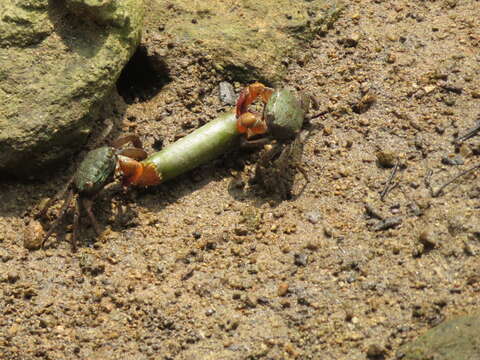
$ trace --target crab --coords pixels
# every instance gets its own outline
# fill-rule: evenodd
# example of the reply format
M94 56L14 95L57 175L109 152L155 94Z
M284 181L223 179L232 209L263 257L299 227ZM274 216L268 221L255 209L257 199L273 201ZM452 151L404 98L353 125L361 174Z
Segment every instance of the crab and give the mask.
M288 199L292 197L293 180L297 171L301 173L306 181L300 192L301 193L308 182L307 174L300 164L303 148L303 143L309 133L302 130L304 120L310 106L310 97L303 94L298 95L287 89L276 91L259 83L253 83L242 92L237 102L236 108L237 120L237 131L247 134L247 141L243 146L264 146L264 151L262 152L255 168L255 174L251 181L260 185L269 193L277 193L283 199ZM264 105L262 113L252 111L249 106L259 99Z
M41 245L43 247L48 239L56 229L66 214L73 199L76 197L73 224L73 233L71 239L71 245L72 251L76 251L77 243L77 234L79 226L82 206L84 208L93 227L97 235L101 234L101 229L92 211L92 206L97 195L110 183L114 180L115 171L119 168L128 168L133 160L139 161L145 159L147 155L138 136L132 134L120 138L113 142L111 146L105 146L89 151L64 189L46 203L36 217L43 217L56 200L63 197L64 201L57 218L53 223L42 240ZM133 147L125 148L121 147L128 143L132 143Z

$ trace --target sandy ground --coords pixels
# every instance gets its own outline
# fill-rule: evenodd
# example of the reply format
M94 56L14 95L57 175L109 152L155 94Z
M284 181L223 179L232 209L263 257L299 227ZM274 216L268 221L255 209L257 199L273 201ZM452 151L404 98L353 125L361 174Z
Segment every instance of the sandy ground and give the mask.
M38 236L27 231L33 208L56 192L72 174L78 159L54 171L50 179L33 183L1 182L0 232L0 359L393 359L399 347L449 316L478 309L480 285L479 170L460 178L434 198L426 184L436 189L458 173L480 162L480 135L455 146L454 139L474 126L480 112L480 19L480 2L472 0L446 1L357 1L350 2L334 29L289 61L289 74L284 84L315 95L325 115L310 121L311 136L305 141L302 163L310 180L302 194L286 201L251 190L247 183L258 155L239 151L156 188L119 193L107 192L98 199L94 209L105 232L98 239L84 220L78 253L70 252L71 214L44 250L30 251L23 246L25 238ZM133 131L142 135L149 152L158 149L229 109L218 100L218 83L224 79L196 59L185 57L170 73L170 79L153 98L147 87L128 108L117 132ZM143 46L152 49L164 46L147 35ZM393 187L381 200L381 193L394 169ZM294 190L302 186L303 178L298 174ZM53 221L58 205L48 213ZM237 91L247 84L235 84Z

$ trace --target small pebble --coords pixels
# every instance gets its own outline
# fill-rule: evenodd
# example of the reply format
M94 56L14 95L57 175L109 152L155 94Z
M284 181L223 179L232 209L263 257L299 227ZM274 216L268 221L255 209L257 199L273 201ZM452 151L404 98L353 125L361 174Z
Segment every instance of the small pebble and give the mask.
M402 219L399 215L395 217L390 217L378 222L376 226L374 226L373 230L376 231L381 231L390 229L395 227L401 224L402 223Z
M282 297L286 295L288 293L289 289L289 284L285 282L283 282L279 284L277 291L277 295Z
M308 257L306 254L301 253L299 254L295 254L294 257L294 264L297 266L303 266L303 267L307 265Z
M394 54L390 53L389 53L386 58L386 62L390 64L391 64L395 63L396 59L396 56Z
M367 358L378 358L384 355L386 351L385 350L383 347L377 344L372 344L368 347L367 352Z
M454 106L456 104L456 100L451 96L446 96L442 98L443 103L448 106Z
M332 134L333 132L332 127L327 125L325 125L323 129L323 135L328 136Z
M395 153L388 151L381 150L383 151L378 151L376 154L378 163L381 167L386 168L390 168L394 167L396 160L396 159Z
M269 299L265 297L261 296L257 298L257 303L260 305L267 305L269 303Z
M35 220L31 220L27 226L24 233L23 242L24 247L30 251L39 249L41 247L43 239L45 235L43 228L39 222Z
M352 106L352 110L356 113L361 114L367 112L372 106L376 101L376 96L373 94L367 93L355 104ZM365 118L361 118L359 123L363 126L367 126L369 125L369 121Z
M307 249L311 251L315 251L319 249L320 247L320 242L317 240L312 240L308 241L305 247Z
M425 247L430 248L434 248L436 245L436 241L432 230L430 229L424 229L419 235L419 240Z
M248 231L245 227L237 226L234 230L235 235L240 236L244 236L248 235Z
M0 261L4 263L5 263L13 259L13 255L12 255L4 249L0 249Z
M398 40L398 36L395 34L391 33L387 33L386 36L388 40L393 42Z
M460 155L450 155L452 156L447 156L442 158L442 164L447 165L453 166L458 165L463 165L464 163L464 161Z
M365 207L365 212L369 217L374 218L381 220L385 219L384 218L376 208L371 204L366 202L364 205Z
M323 231L324 235L329 238L331 238L333 235L333 230L328 224L324 224Z
M309 222L313 224L317 224L321 219L321 214L317 211L313 210L315 211L311 211L307 213L306 212L306 217Z
M432 92L436 89L436 86L434 85L428 85L424 87L423 90L424 90L426 94L428 94Z
M355 47L357 46L360 39L360 35L358 33L354 33L349 36L339 40L339 43L345 47Z
M14 283L19 280L20 277L18 273L14 271L12 271L7 274L7 278L8 282L13 283Z
M236 96L235 91L232 85L228 82L223 81L225 82L220 82L219 87L219 98L222 104L227 105L235 105L236 103Z
M445 132L445 125L443 124L439 124L435 126L435 130L439 135L443 135Z
M91 254L85 253L87 254L82 254L79 260L79 265L82 272L82 273L87 274L94 276L97 276L101 274L105 271L105 264L100 260L98 258Z

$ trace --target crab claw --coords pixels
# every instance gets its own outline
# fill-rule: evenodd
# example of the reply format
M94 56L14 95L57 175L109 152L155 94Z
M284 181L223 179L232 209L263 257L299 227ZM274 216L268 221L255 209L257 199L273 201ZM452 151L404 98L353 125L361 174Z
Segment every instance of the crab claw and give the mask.
M122 181L124 186L136 185L137 186L145 186L156 185L162 182L161 176L157 172L156 168L152 164L140 162L134 159L124 156L120 155L118 156L119 160L118 162L120 168L123 175L123 179Z
M247 111L249 107L257 98L261 98L262 102L266 104L270 98L274 90L258 82L255 82L244 89L237 100L236 106L237 130L240 133L246 133L247 137L248 138L258 134L264 134L267 130L266 124L262 116L256 113Z
M248 112L246 112L237 118L237 131L242 134L246 134L248 138L258 134L263 134L267 132L267 127L265 122L259 114Z
M258 82L255 82L244 89L241 93L237 101L236 106L236 114L237 118L241 116L244 113L248 111L249 105L253 103L259 96L265 104L267 103L273 93L273 89L266 86Z

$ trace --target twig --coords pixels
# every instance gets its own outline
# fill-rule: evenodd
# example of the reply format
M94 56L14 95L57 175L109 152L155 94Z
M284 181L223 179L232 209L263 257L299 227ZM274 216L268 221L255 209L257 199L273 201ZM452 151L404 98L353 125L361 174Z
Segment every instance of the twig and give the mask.
M451 184L459 178L467 174L472 171L477 170L475 169L480 169L480 164L478 164L462 172L441 186L438 190L434 191L432 191L432 197L436 197L440 196L443 191L447 186Z
M433 189L432 191L431 183L430 181L433 174L433 170L429 169L428 169L424 179L424 183L427 188L430 192L430 194L433 194Z
M330 110L325 110L321 111L315 114L308 116L305 117L305 119L309 121L315 119L324 115L330 112L328 111Z
M380 194L380 198L383 202L385 196L399 184L397 183L396 183L392 185L392 182L398 170L399 164L399 162L397 161L389 177L385 186L385 187Z
M455 139L455 143L459 144L475 136L476 136L477 133L480 132L480 121L477 121L476 126L475 126L466 133L466 134Z

